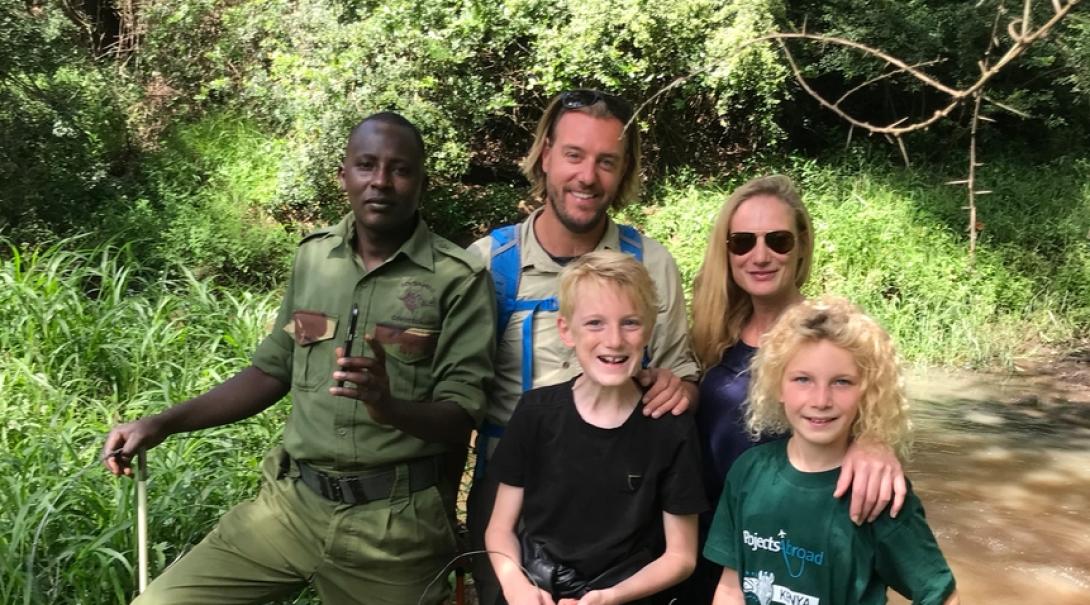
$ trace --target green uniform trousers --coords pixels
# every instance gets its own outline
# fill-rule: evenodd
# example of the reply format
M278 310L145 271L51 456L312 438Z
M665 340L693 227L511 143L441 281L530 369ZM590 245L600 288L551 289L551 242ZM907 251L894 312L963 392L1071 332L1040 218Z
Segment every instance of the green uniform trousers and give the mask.
M194 549L169 567L134 601L134 605L263 603L294 594L310 581L325 604L362 603L372 605L440 604L450 591L445 577L434 580L456 553L455 537L436 486L409 493L406 465L397 465L397 476L391 498L353 506L328 501L297 480L295 468L280 478L281 449L277 447L263 462L264 483L257 498L234 507Z

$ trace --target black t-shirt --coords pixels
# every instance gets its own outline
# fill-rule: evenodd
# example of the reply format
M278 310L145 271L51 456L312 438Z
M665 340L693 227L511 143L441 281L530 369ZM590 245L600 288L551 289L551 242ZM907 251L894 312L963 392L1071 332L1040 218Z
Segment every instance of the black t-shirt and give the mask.
M524 530L545 548L550 556L576 570L587 579L645 549L659 557L665 546L662 522L663 511L677 515L699 514L708 508L701 480L698 436L690 413L653 419L643 415L639 405L621 427L605 429L586 423L576 409L572 391L575 380L525 392L488 467L496 479L509 485L524 488L522 515Z

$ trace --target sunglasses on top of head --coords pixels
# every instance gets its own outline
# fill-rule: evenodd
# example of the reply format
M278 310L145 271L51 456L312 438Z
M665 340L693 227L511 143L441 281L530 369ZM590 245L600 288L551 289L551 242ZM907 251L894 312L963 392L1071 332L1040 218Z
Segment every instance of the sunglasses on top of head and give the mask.
M560 105L567 110L577 109L591 106L599 102L603 102L610 113L619 120L626 123L632 118L633 112L632 106L625 100L618 96L591 89L577 89L560 93Z
M742 255L746 254L755 248L759 237L763 237L767 247L774 252L780 254L785 254L789 252L795 247L796 237L791 231L779 230L760 234L749 232L736 232L729 235L727 239L727 247L731 254Z

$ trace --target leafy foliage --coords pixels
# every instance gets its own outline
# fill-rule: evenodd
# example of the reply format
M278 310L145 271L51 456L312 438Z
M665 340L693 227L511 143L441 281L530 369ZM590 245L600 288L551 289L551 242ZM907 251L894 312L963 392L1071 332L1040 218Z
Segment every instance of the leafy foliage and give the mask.
M129 151L123 106L130 89L95 64L81 51L78 30L67 20L49 11L35 14L25 12L14 2L0 5L0 77L0 180L4 185L0 197L0 230L22 241L39 241L58 232L66 233L95 227L94 215L119 194L114 178L126 170L125 161Z
M116 230L127 220L124 240L138 242L155 260L150 263L161 267L184 266L198 278L212 277L225 282L237 282L266 286L276 283L285 272L298 235L274 219L278 169L285 154L283 141L265 136L251 123L232 114L215 114L197 123L173 128L165 138L161 149L148 155L143 167L143 181L147 197L137 201L138 210L125 210L117 217Z
M183 114L221 102L235 105L284 133L287 147L277 197L279 215L307 223L322 222L339 213L340 199L329 178L350 127L363 116L379 109L396 108L420 125L429 144L433 180L441 186L455 184L477 164L492 165L509 175L526 148L540 109L559 90L580 86L606 88L639 102L680 76L708 72L645 110L638 126L649 134L653 157L687 148L690 135L713 145L725 139L748 149L778 141L774 120L784 74L767 52L757 60L739 61L732 56L741 42L773 25L770 1L750 0L724 8L709 0L680 0L668 3L632 0L620 3L517 1L500 4L457 0L304 3L264 0L222 5L211 3L150 3L145 14L149 24L142 57L187 102L174 107ZM195 31L204 52L194 56L190 33Z
M511 0L500 4L473 0L329 0L301 3L284 0L154 0L138 4L139 39L126 54L93 54L108 45L87 43L87 31L96 31L94 15L75 18L71 2L38 0L23 7L7 4L0 14L7 35L0 45L0 173L10 185L0 196L0 229L19 240L42 242L78 230L147 238L143 251L162 267L183 260L203 275L219 271L246 280L262 275L285 252L285 237L273 221L296 233L333 220L344 210L333 176L347 132L364 114L396 108L420 125L429 147L434 199L452 202L432 211L443 233L463 241L485 222L514 214L522 182L516 165L529 145L533 127L548 97L563 89L581 86L609 89L645 105L635 125L644 132L648 181L688 168L706 174L736 169L754 152L839 144L844 126L793 90L783 58L773 45L751 43L760 34L797 26L858 39L915 62L941 59L928 70L955 84L976 73L975 63L986 41L997 2L971 3L930 0L873 3L863 12L853 2L651 0ZM1025 120L1004 114L989 140L1064 148L1064 141L1081 140L1090 103L1086 15L1077 13L996 83L995 99L1031 112L1042 129L1013 129ZM856 93L854 103L866 116L919 115L932 111L937 100L906 79L889 79ZM874 75L874 65L845 50L804 48L802 56L820 88L841 92ZM921 148L948 149L949 129L941 128L926 143ZM187 136L205 139L195 149Z

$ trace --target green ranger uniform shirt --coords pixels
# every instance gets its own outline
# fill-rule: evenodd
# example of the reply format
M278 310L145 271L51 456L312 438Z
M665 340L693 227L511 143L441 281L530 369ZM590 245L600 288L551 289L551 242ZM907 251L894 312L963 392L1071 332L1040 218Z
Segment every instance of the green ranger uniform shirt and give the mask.
M801 473L790 464L786 451L787 438L751 448L731 466L703 554L707 559L737 571L747 604L830 605L885 605L887 586L911 599L914 604L941 605L955 588L954 578L925 519L922 503L910 490L901 513L893 520L885 512L876 522L855 526L849 518L850 494L838 499L832 497L840 469L816 473Z
M362 471L446 451L445 445L423 441L394 428L375 423L362 403L328 394L334 384L335 348L345 344L353 302L360 310L353 355L373 355L363 337L371 333L385 348L391 395L412 405L425 405L430 401L449 401L461 406L477 424L483 415L486 383L492 379L495 323L495 301L490 277L480 259L433 233L420 219L413 234L385 263L368 272L355 252L353 214L348 214L338 225L307 235L296 254L291 278L271 333L259 346L253 357L253 366L291 385L292 409L284 431L284 448L291 457L327 471L344 472Z

